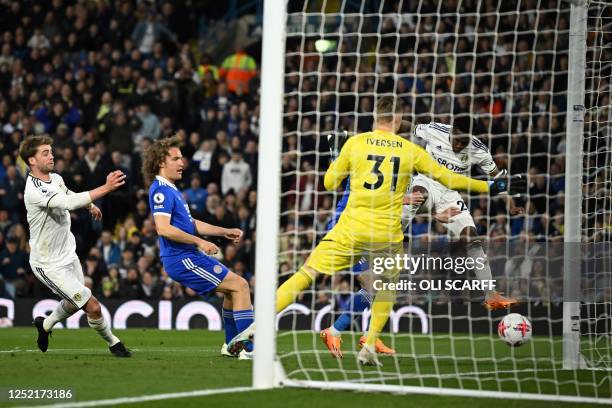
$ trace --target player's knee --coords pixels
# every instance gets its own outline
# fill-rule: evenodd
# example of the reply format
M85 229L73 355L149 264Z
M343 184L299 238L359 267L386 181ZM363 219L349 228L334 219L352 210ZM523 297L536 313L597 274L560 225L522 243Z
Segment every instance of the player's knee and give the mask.
M230 282L229 288L231 291L240 293L249 292L249 285L247 281L241 276L234 273L231 273L230 278Z
M461 231L460 235L459 242L464 245L478 243L476 244L480 244L480 237L478 237L476 230L472 227L466 227Z
M88 301L85 306L85 310L87 314L93 317L97 317L101 316L101 304L98 302L96 298L92 296Z
M248 282L243 277L239 276L238 275L237 283L238 291L241 292L250 292L250 290Z

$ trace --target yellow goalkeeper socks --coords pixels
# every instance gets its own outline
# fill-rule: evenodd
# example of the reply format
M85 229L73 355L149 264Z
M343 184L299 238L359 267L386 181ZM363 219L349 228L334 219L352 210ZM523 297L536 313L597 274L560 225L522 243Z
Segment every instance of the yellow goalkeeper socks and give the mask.
M312 276L303 268L302 268L292 276L277 289L276 296L276 311L277 313L283 310L295 300L296 296L309 286L312 284Z
M367 336L366 343L369 346L374 347L375 343L378 338L388 319L394 303L389 301L378 301L374 300L372 307L372 311L369 328Z

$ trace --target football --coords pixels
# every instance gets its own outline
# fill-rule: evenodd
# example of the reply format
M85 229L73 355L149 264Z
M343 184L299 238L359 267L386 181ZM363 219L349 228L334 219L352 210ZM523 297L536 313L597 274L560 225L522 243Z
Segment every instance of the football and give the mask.
M532 335L532 329L531 322L525 317L517 313L511 313L504 317L498 324L498 334L501 340L509 346L513 347L517 347L522 345L529 341Z

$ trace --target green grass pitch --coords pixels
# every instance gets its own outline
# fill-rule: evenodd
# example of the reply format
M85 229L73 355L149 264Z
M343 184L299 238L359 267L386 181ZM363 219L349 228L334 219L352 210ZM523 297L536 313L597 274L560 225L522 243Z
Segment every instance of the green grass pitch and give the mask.
M222 333L202 330L178 331L164 331L148 329L117 330L116 334L135 352L132 359L118 359L111 356L101 340L92 329L56 330L51 338L49 351L44 354L36 350L34 328L29 328L0 329L0 389L15 388L73 388L77 401L99 400L208 389L250 386L252 362L220 357L219 350L224 338ZM606 372L572 372L552 370L540 363L534 372L523 371L517 377L526 379L517 385L514 374L504 373L507 369L529 370L530 364L517 348L513 357L492 364L487 358L488 353L498 353L497 347L506 347L483 338L461 338L451 341L447 338L402 335L396 338L396 346L402 353L399 359L385 358L382 373L394 374L398 369L404 376L402 384L473 388L479 381L483 389L495 389L499 381L489 381L493 374L464 376L460 381L450 376L435 379L431 372L444 373L500 370L496 378L509 379L501 382L505 391L520 388L526 392L534 392L533 384L540 383L541 392L551 391L552 380L566 384L564 390L573 383L597 384L596 389L600 396L610 396L610 374ZM265 391L255 391L136 403L128 406L206 406L313 407L404 406L409 402L411 406L439 408L450 407L534 407L585 406L585 404L568 404L513 400L448 397L282 388ZM319 380L367 378L381 375L375 368L367 368L361 374L350 351L358 338L345 336L346 357L339 362L329 357L313 333L292 334L284 331L279 337L278 347L285 369L292 377ZM546 348L546 342L535 341L533 346L543 353L556 353L555 346ZM452 349L459 359L453 361L433 355L448 356ZM315 369L320 362L326 368L325 375ZM5 402L1 406L14 406L28 402ZM400 381L389 377L384 382L392 384ZM295 354L294 343L299 345L300 354ZM29 405L46 403L34 400ZM588 388L579 390L587 395Z

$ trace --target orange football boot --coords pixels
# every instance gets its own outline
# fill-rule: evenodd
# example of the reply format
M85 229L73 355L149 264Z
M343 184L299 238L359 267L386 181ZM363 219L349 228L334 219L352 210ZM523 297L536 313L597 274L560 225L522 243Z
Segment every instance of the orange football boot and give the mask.
M331 354L334 358L343 358L343 355L341 349L342 340L340 336L333 336L329 328L320 332L320 337L328 349Z
M395 350L385 345L380 338L376 340L375 345L375 350L377 354L386 355L391 356L389 355L393 355L397 352ZM359 342L359 346L361 349L366 342L366 337L365 335L360 338Z
M499 292L493 291L489 297L483 302L483 305L486 309L491 310L502 309L509 308L514 305L517 304L517 300L513 298L507 298L501 295Z

